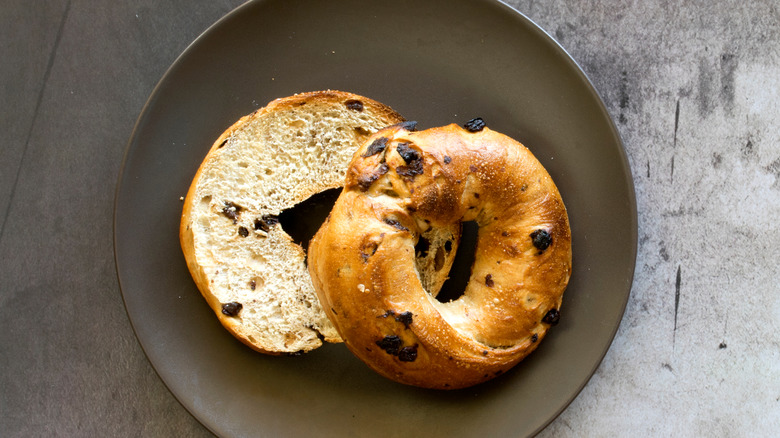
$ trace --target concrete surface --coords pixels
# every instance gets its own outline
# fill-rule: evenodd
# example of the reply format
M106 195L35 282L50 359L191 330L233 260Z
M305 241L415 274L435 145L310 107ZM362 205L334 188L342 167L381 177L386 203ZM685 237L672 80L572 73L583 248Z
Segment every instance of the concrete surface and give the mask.
M639 250L632 294L621 326L606 358L582 393L540 436L780 436L780 98L780 3L774 1L648 2L509 1L554 36L581 65L603 97L623 137L634 175L639 215ZM134 337L118 291L112 256L112 206L116 177L133 124L151 90L172 61L200 32L241 2L196 0L91 2L70 0L39 2L4 0L0 10L0 76L3 107L0 124L5 137L0 153L0 425L2 436L207 436L211 435L179 405L155 374Z
M511 2L556 37L582 66L604 98L624 140L634 176L639 214L639 251L631 298L614 344L586 389L541 436L780 436L780 158L780 2L710 2L619 2L571 5L561 1L541 6L535 2Z

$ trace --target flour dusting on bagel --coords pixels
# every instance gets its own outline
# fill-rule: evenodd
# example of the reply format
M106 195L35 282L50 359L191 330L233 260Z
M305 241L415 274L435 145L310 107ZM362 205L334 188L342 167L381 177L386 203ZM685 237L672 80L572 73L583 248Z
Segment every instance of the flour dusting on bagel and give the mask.
M455 389L481 383L507 371L536 348L550 327L558 323L562 298L571 274L571 236L565 205L549 174L527 148L509 137L489 129L480 118L461 126L453 125L418 131L408 122L382 129L366 140L353 157L346 174L345 187L330 214L309 245L309 271L323 309L350 350L378 373L401 383L430 388ZM443 241L458 241L462 222L475 221L479 228L475 256L470 278L462 297L442 303L435 298L450 267L435 263L436 253L449 256L455 249ZM420 253L433 253L427 265L420 262Z

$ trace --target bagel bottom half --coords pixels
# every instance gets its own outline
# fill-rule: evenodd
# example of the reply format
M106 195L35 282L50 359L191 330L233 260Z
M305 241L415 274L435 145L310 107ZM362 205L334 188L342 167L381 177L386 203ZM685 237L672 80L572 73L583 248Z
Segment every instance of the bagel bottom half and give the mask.
M563 295L571 273L571 237L567 213L559 192L548 173L527 148L506 136L473 122L466 129L453 125L416 132L408 123L384 129L371 136L353 157L346 175L345 187L329 216L309 245L309 270L322 307L351 351L378 373L398 382L428 388L457 389L481 383L507 371L534 350L552 325L557 324ZM415 263L415 248L424 234L457 226L466 221L475 221L479 227L475 258L468 284L462 296L449 302L439 302L431 285Z
M180 239L183 255L195 283L221 324L239 340L257 351L273 355L297 354L318 348L324 341L341 342L338 334L321 309L305 266L306 256L284 219L286 213L325 190L338 188L343 183L347 166L354 152L369 135L384 127L403 121L403 117L385 105L363 96L341 91L325 90L298 94L277 99L234 123L216 139L194 176L183 205L180 227Z

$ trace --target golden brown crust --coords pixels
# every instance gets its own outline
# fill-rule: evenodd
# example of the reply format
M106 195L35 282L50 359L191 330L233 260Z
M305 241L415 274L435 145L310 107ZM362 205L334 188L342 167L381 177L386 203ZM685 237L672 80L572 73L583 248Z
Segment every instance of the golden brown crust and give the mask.
M571 271L571 238L567 214L561 196L546 170L524 146L508 137L485 128L478 132L469 132L455 125L412 133L398 126L379 131L357 151L349 168L345 188L328 219L311 242L309 269L322 306L352 352L382 375L402 383L431 388L455 389L477 384L505 372L534 350L556 318ZM461 299L441 304L424 291L414 265L414 246L421 232L420 223L438 227L474 220L480 227L472 275ZM361 257L359 248L368 240L376 249L370 257Z

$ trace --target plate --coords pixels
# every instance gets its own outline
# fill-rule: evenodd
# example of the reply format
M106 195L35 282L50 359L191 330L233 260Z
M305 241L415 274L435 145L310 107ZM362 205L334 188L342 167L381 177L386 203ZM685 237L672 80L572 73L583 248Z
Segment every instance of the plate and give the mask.
M117 188L115 206L115 258L120 287L133 328L152 365L173 394L205 426L219 436L408 436L523 436L539 432L572 401L594 373L610 345L622 317L630 291L636 255L636 209L631 173L618 133L594 87L564 49L534 23L505 4L493 0L335 1L266 0L246 3L217 22L187 48L159 82L140 115L129 142ZM433 391L403 386L377 376L340 345L329 345L300 357L274 357L257 354L230 336L216 320L190 278L179 246L177 232L184 195L199 164L218 135L240 117L278 97L322 89L341 89L379 100L425 128L482 117L490 127L524 142L553 175L568 208L573 231L574 272L561 309L562 319L533 354L508 373L483 385L456 391Z

